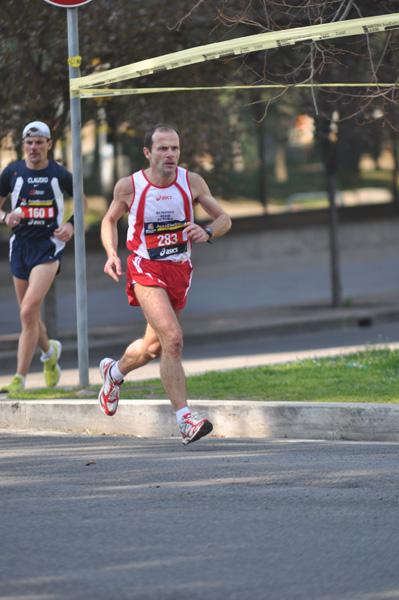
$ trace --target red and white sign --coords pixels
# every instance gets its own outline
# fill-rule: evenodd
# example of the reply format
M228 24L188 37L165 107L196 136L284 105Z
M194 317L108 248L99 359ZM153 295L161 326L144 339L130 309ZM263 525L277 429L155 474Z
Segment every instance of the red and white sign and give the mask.
M44 0L47 2L53 5L66 8L72 8L80 6L85 4L91 1L92 0Z

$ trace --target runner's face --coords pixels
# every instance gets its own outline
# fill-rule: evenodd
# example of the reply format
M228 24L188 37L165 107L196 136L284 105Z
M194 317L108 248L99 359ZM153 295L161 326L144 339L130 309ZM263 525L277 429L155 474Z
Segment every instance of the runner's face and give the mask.
M52 144L51 140L47 140L46 138L37 136L39 137L27 137L23 142L27 158L27 163L37 168L47 164L47 154L50 149Z
M156 130L153 136L153 141L151 150L146 149L147 151L146 156L150 162L150 166L154 169L163 177L168 177L175 173L179 161L180 153L179 137L176 132L167 130L168 131Z

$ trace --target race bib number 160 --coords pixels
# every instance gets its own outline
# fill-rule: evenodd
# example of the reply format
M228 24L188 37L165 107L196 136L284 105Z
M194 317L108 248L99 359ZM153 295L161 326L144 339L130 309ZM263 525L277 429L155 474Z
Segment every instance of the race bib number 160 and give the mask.
M55 215L54 207L44 207L24 206L20 206L23 213L23 218L36 219L53 219Z

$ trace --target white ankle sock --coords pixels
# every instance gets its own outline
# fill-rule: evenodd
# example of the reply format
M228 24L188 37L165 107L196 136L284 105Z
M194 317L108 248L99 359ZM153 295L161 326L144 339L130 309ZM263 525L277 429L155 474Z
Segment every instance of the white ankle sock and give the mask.
M55 351L54 347L51 343L48 351L47 352L43 352L42 350L41 360L44 361L45 361L51 358L53 355Z
M110 370L110 374L113 380L119 383L121 383L124 378L124 374L119 370L119 361L116 361Z
M25 389L26 381L26 377L18 373L16 373L15 376L20 377L22 381L23 386Z
M177 420L179 427L181 423L182 423L184 415L191 414L191 412L190 410L187 406L175 412Z

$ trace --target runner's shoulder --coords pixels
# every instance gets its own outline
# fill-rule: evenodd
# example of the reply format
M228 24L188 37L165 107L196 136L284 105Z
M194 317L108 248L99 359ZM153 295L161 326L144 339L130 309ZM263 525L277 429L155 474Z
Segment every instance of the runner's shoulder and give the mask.
M115 198L119 198L122 200L124 196L131 196L133 192L133 183L132 176L122 177L122 178L118 180L115 186Z

